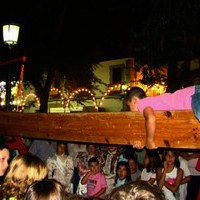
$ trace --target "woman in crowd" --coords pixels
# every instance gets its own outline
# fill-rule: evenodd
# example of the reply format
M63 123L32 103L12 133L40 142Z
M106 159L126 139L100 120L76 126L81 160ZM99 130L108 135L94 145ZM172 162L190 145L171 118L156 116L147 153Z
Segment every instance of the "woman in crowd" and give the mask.
M8 166L8 162L10 157L9 149L8 149L7 145L6 145L2 143L0 143L0 184L2 181L4 176L4 172L5 173Z
M46 165L42 160L37 157L33 155L17 155L12 161L9 167L8 171L6 175L3 183L0 190L0 199L7 200L12 199L16 200L20 200L23 199L27 189L29 185L31 185L33 182L38 181L44 179L47 175L47 169Z
M72 157L68 155L67 147L67 143L66 143L63 141L58 141L57 144L56 152L53 156L48 158L47 160L48 176L49 179L54 179L58 181L65 187L65 191L68 192L72 192L71 189L71 180L73 173L73 164Z

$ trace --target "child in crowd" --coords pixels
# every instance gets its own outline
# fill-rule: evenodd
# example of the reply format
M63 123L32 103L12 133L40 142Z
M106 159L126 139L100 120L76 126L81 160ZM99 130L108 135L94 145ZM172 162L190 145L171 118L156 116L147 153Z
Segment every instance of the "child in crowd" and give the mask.
M200 120L200 85L196 85L198 86L193 86L178 90L176 92L172 93L167 93L157 96L150 97L146 97L145 93L141 88L137 87L132 87L130 91L128 92L127 97L127 103L131 111L139 111L143 113L145 119L146 137L146 147L150 149L155 148L156 148L154 140L154 136L156 127L156 119L154 111L157 110L183 110L188 109L193 110L194 113L196 117ZM138 148L142 148L141 143L136 142L136 147Z
M67 144L63 141L58 141L57 144L56 152L53 156L48 158L47 160L48 176L49 179L54 179L58 181L65 187L65 191L68 192L72 192L71 189L71 180L73 173L73 162L71 156L68 155L67 146Z
M116 188L122 185L126 184L131 181L130 170L129 166L128 161L119 161L117 164L116 174L115 183L115 188Z
M163 152L163 167L158 168L156 176L158 187L163 190L164 193L167 200L174 200L179 199L179 194L175 193L179 190L179 187L183 178L183 171L180 167L179 169L180 164L177 153L174 151L168 150Z
M129 166L130 170L131 180L134 181L138 180L141 175L141 172L138 168L137 158L134 156L133 156L129 158L128 161Z
M46 165L41 159L36 156L32 155L17 155L11 162L3 183L1 186L0 191L0 199L6 200L8 199L19 200L23 199L27 190L27 189L33 182L42 180L43 179L47 176L47 169Z
M65 194L64 189L60 183L55 180L51 179L52 180L44 179L43 180L35 182L29 187L26 193L24 200L64 200L66 199L66 195Z
M177 152L178 154L178 158L180 163L180 167L183 171L183 178L181 182L181 185L179 186L180 200L186 200L187 194L187 188L189 181L190 183L191 178L191 174L189 169L187 160L182 157L181 155L184 155L184 152Z
M108 149L103 153L102 160L102 169L105 176L108 187L107 186L106 194L110 194L110 193L114 187L115 179L116 175L116 171L117 163L119 159L121 153L120 152L118 148L118 146L114 145L110 145L106 148Z
M82 185L87 184L87 196L92 198L97 197L101 197L105 193L107 186L106 180L104 176L100 171L100 169L99 160L95 157L93 157L89 159L88 164L90 171L86 173L86 175L82 178L81 183Z
M78 159L77 164L79 174L80 178L80 180L77 189L76 193L81 196L86 197L87 195L87 185L82 185L81 182L82 179L87 172L91 170L89 169L88 164L88 160L93 157L97 157L97 149L95 144L87 144L86 147L87 152L85 152L79 153L78 157L76 158Z
M87 172L88 172L88 160L93 157L97 157L97 149L95 144L87 144L86 147L87 152L83 152L78 155L77 157L78 161L77 159L77 165L80 177Z
M110 196L110 200L165 200L164 194L163 193L156 185L152 185L147 182L143 181L138 181L134 182L131 182L118 188L114 190L113 191Z
M156 171L157 169L161 164L160 158L158 152L155 150L150 150L152 151L147 150L146 153L144 160L144 169L142 170L140 180L149 182L149 183L153 185L155 183L156 179Z

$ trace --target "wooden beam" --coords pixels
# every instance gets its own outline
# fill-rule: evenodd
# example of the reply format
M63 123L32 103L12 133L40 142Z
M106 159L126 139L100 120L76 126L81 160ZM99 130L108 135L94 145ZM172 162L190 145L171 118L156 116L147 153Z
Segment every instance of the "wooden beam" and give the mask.
M62 140L74 142L88 142L93 143L118 144L133 145L135 140L141 140L144 145L146 139L144 124L144 119L141 113L137 112L120 112L78 113L62 114L64 113L20 113L0 112L0 133L4 135L9 135L33 138L38 138ZM191 111L172 111L168 112L160 111L156 111L157 124L155 138L156 146L161 147L185 148L200 149L200 124Z

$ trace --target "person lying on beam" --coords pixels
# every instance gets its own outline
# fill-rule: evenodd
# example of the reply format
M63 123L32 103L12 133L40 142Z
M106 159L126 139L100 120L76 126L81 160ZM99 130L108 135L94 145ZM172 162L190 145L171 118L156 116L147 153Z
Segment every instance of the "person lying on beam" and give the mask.
M164 110L192 110L197 119L200 121L200 85L195 85L197 86L191 86L181 89L178 90L173 93L166 93L161 95L149 97L147 97L145 92L141 88L137 87L132 87L127 94L127 103L130 109L130 111L137 111L142 112L145 120L146 136L146 147L149 149L155 149L156 147L154 140L155 131L156 127L156 119L155 112L153 111ZM137 148L143 148L140 142L137 142L135 146Z

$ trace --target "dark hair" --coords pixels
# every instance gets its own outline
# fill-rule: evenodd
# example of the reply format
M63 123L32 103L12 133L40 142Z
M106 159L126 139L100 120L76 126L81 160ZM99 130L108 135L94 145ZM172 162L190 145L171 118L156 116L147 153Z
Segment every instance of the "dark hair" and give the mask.
M125 167L127 172L127 176L125 177L126 181L125 182L127 183L131 181L130 168L128 162L124 161L121 161L117 163L116 171L115 184L116 184L119 177L118 176L117 171L118 171L120 166L124 166Z
M43 179L45 180L38 181L32 184L28 189L25 196L24 200L50 200L48 199L57 200L64 200L65 198L65 193L63 187L60 183L53 179L49 180L50 179Z
M56 145L57 147L61 144L64 144L66 148L65 150L65 154L68 155L69 155L67 142L63 141L57 141Z
M93 157L89 159L88 162L88 166L93 162L95 162L99 164L99 161L97 157Z
M9 148L6 144L2 143L0 143L0 151L4 149L10 150L9 149Z
M119 187L111 192L110 199L111 200L128 200L126 199L133 200L165 200L165 198L164 194L161 189L157 188L159 187L155 185L152 185L146 181L135 181Z
M132 99L132 97L136 96L137 97L140 99L142 99L146 97L146 94L142 88L138 87L132 87L128 92L126 96L126 100L129 101L133 100Z
M178 152L174 150L166 150L163 152L163 156L162 160L164 163L165 159L165 158L168 152L171 151L175 157L175 158L174 164L177 168L180 167L180 162L178 158Z
M138 163L137 156L132 156L128 158L128 161L131 160L135 161L135 163Z
M151 172L156 173L157 168L161 166L161 160L158 152L156 151L158 150L148 150L146 151L146 155L147 155L149 159L149 163L146 168L147 168L147 172Z

